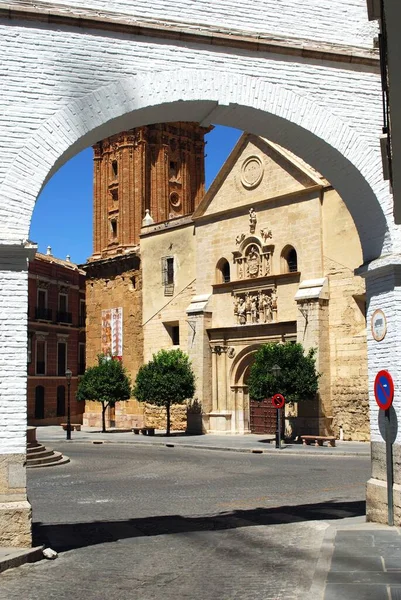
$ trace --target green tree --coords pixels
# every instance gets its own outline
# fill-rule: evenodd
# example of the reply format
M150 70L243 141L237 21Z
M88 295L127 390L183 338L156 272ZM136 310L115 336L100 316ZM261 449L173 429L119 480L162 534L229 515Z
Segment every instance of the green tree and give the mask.
M287 402L298 402L315 398L318 388L319 375L316 371L315 364L316 349L311 349L305 354L302 345L298 343L287 343L283 344L275 343L270 343L262 346L255 354L255 359L250 371L248 382L249 394L251 399L259 401L272 396L276 393L281 393L285 398ZM276 365L280 367L279 375L275 375L272 369Z
M102 431L106 433L105 416L105 412L108 406L114 406L116 402L129 399L131 394L131 383L125 369L120 361L104 355L99 355L97 365L87 369L80 380L76 396L78 400L88 400L97 401L102 404Z
M195 390L195 379L188 356L179 349L174 349L170 350L161 350L156 354L153 355L153 359L149 362L141 367L138 372L133 393L139 402L145 402L166 408L167 424L167 429L166 434L170 436L171 422L170 409L172 404L182 404L184 401L193 397Z

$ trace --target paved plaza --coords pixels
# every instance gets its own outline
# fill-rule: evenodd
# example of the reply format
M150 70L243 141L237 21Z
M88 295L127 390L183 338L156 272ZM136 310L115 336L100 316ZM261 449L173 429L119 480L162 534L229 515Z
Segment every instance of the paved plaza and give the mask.
M115 434L109 434L116 442L100 444L85 440L68 443L60 440L52 446L71 457L71 463L59 467L29 471L29 497L33 507L35 543L51 547L60 553L56 561L42 561L6 571L1 575L0 600L73 599L97 600L132 599L138 600L215 599L290 600L303 597L314 586L322 592L321 579L327 566L322 558L325 541L335 523L352 523L363 520L365 483L369 475L369 456L326 454L320 448L314 457L301 452L286 455L284 451L259 454L174 446L119 442Z

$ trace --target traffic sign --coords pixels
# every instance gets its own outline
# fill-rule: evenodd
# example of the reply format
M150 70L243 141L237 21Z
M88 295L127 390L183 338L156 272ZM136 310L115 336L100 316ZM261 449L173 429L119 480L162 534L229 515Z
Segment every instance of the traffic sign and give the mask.
M285 399L283 395L278 393L272 397L272 403L275 408L280 409L284 406L285 402Z
M383 410L389 409L392 404L393 400L394 392L394 385L393 380L389 372L385 370L380 370L377 374L375 378L374 387L374 393L376 401L379 407Z

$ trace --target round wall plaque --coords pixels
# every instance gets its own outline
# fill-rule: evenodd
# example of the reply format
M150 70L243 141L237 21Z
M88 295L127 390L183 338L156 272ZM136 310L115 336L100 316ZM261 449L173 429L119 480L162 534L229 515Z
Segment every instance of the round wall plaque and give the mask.
M241 172L241 181L244 187L248 189L251 189L259 185L263 177L263 165L261 159L257 156L251 156L246 159L242 165Z
M386 318L384 312L380 309L376 309L372 315L371 320L371 329L373 338L377 341L382 341L386 335L387 331L387 323Z

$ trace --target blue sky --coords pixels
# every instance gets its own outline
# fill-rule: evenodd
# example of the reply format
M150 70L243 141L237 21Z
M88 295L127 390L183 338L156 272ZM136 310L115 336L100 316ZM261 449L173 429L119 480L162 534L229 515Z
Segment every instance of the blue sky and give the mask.
M92 149L87 148L72 159L57 172L48 183L38 198L33 215L30 232L30 239L38 244L38 251L45 253L47 246L51 246L53 255L64 259L68 253L74 263L84 263L92 252L92 218L93 170ZM216 126L206 137L206 188L208 188L236 143L242 132L238 130L220 126Z

